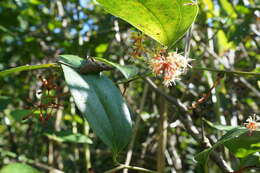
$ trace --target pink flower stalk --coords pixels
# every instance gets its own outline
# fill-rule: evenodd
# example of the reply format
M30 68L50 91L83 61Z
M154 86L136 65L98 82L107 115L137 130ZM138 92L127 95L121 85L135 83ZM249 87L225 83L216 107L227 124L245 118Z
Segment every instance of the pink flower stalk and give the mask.
M192 60L188 58L186 58L180 54L177 53L177 50L176 52L172 52L166 54L168 55L163 54L155 55L157 56L153 57L150 63L150 65L154 74L163 76L164 80L163 84L168 87L175 83L176 80L179 80L179 76L185 72L187 68L192 66L188 63Z

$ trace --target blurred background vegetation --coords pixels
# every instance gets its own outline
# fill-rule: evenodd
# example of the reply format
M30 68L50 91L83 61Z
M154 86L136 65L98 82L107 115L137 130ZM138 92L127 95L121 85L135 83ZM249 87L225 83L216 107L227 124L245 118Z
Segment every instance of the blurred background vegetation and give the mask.
M57 172L80 173L87 172L90 167L97 173L113 168L113 163L110 150L93 134L87 123L76 108L65 84L62 72L58 69L41 69L14 74L0 78L0 166L16 161L24 162L33 166L44 172ZM143 66L131 55L136 49L132 35L138 32L127 23L107 13L92 1L88 0L0 0L0 70L28 64L44 64L54 62L59 54L73 54L82 57L92 56L101 57L122 64L135 64L139 67ZM260 3L253 0L199 0L200 11L191 31L190 48L190 58L194 59L191 64L195 67L205 67L223 70L232 70L256 72L260 72ZM199 141L195 140L185 128L179 117L186 119L186 115L181 113L149 85L146 80L140 78L131 82L117 85L123 92L126 88L124 96L132 113L133 122L139 122L136 139L133 145L133 152L131 164L155 170L158 169L158 162L163 164L165 158L165 172L203 172L194 160L194 156L203 149ZM213 143L224 133L202 123L204 119L216 124L239 126L243 124L247 118L255 113L259 114L260 94L260 79L256 76L243 76L228 73L212 91L208 100L192 111L192 120L199 131L203 131ZM204 94L208 92L217 77L217 73L213 72L190 69L177 84L169 88L164 88L161 83L161 79L152 77L152 81L156 84L169 96L176 98L189 107ZM62 94L58 99L58 103L63 105L56 110L54 115L46 122L40 122L37 113L25 120L21 118L31 113L28 107L37 102L36 92L42 84L39 76L46 78L54 78L53 83L59 87ZM238 168L240 161L221 147L219 152L234 169ZM105 73L115 82L122 81L123 77L119 72L114 71ZM174 46L173 51L178 47L179 52L185 52L185 37ZM146 49L153 49L155 43L151 39L145 38ZM210 160L210 172L221 172L220 168ZM158 157L158 150L162 145L166 146L163 158ZM119 160L123 163L129 150L126 148L124 153L121 153ZM160 128L162 122L166 123L167 133ZM157 142L164 134L165 144ZM162 118L161 114L167 114L167 118Z

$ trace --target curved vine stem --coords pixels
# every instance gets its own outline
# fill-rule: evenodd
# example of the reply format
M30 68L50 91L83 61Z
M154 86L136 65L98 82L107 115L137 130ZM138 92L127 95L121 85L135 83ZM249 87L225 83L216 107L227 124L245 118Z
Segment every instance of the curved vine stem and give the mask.
M26 65L13 68L8 69L6 70L0 71L0 77L1 77L12 74L13 73L24 71L34 70L38 69L49 68L59 68L60 66L56 63L49 63L49 64L31 65ZM192 67L193 70L209 71L214 72L220 72L228 74L243 75L260 76L260 73L254 72L236 71L221 70L210 68L196 67ZM146 73L138 74L132 78L118 82L118 84L131 82L132 81L149 76L152 76L152 73L150 72Z
M192 70L206 71L217 72L219 73L219 72L231 75L231 74L236 75L251 76L249 75L254 76L260 76L260 73L254 72L237 71L220 70L211 68L196 67L192 67L191 71ZM152 72L148 72L146 73L138 74L132 78L123 80L116 83L119 84L128 83L138 79L147 77L152 76L153 76Z
M254 72L237 71L235 71L221 70L210 68L196 67L192 67L192 69L196 70L207 71L216 72L220 72L229 74L242 75L249 75L256 76L260 76L260 73Z

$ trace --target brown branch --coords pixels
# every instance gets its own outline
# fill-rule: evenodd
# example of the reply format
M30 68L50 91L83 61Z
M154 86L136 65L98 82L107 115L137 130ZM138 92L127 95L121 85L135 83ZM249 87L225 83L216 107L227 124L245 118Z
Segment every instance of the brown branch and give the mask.
M219 84L221 80L224 76L224 75L223 73L219 73L217 76L217 78L214 83L213 85L206 94L202 95L204 96L200 98L193 104L192 105L191 109L192 107L192 109L196 109L199 104L206 102L211 95L213 89L218 85L219 85Z

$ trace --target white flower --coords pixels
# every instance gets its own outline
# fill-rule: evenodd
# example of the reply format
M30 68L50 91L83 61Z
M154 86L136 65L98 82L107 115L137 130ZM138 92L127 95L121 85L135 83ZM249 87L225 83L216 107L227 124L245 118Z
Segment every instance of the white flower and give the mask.
M258 121L260 120L260 117L255 114L253 116L249 116L249 118L245 121L248 122L243 124L247 127L246 128L250 129L249 130L249 134L251 135L253 131L257 130L258 128L259 130L260 124Z
M179 76L185 72L186 72L187 68L192 66L188 63L193 59L186 58L180 54L177 53L177 51L174 52L164 53L157 54L155 57L153 57L150 63L153 73L154 73L157 75L163 75L164 79L164 80L163 84L168 87L175 83L176 80L179 80Z

